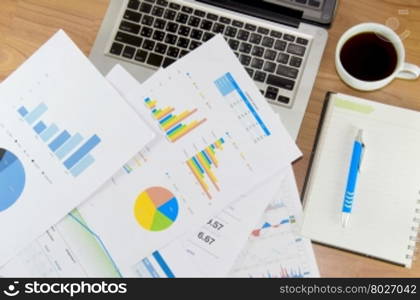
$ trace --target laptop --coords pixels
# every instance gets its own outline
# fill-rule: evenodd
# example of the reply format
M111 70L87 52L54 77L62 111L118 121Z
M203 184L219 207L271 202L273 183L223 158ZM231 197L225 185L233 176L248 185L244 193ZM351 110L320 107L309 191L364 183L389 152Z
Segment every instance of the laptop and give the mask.
M89 58L104 75L116 64L120 64L142 83L159 68L164 68L196 48L217 34L222 34L227 42L274 110L279 115L291 135L296 139L306 109L328 36L325 26L331 23L337 4L337 0L110 0L110 4Z

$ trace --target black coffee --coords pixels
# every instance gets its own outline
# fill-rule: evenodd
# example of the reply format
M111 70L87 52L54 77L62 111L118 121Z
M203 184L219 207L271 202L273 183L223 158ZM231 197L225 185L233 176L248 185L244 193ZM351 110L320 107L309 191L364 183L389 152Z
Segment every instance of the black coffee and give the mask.
M397 65L397 53L393 44L385 37L372 32L367 32L356 35L348 40L343 46L340 55L341 62L346 71L355 78L366 81L375 81L383 79L387 77L393 73Z

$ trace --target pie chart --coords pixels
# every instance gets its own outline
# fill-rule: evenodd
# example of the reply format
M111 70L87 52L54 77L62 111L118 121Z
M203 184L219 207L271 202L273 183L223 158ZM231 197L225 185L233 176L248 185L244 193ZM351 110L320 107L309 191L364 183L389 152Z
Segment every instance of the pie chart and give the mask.
M170 227L175 221L178 215L179 206L178 205L178 201L174 195L168 190L162 187L150 187L141 192L135 201L134 210L135 219L141 227L149 231L162 231Z
M18 158L11 152L5 149L0 148L0 212L5 210L12 206L19 198L23 191L25 184L25 172L22 164Z

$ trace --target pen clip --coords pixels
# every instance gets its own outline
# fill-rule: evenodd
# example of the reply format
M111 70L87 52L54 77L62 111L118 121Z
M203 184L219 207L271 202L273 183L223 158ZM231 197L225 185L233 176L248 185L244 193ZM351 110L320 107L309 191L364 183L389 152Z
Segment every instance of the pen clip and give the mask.
M363 161L366 149L365 150L365 145L362 141L361 144L362 147L360 161L359 159L358 171L360 174L362 167L362 161Z

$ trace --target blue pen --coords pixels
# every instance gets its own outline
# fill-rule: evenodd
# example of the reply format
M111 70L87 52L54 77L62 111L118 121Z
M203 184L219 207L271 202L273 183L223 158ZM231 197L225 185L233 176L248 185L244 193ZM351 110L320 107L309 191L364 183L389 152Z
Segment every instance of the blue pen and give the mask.
M346 227L348 223L350 214L352 210L352 206L354 197L357 180L358 174L360 170L360 167L364 150L364 145L362 140L362 136L363 130L359 129L356 137L354 141L352 155L350 165L345 193L343 202L342 211L342 226Z

